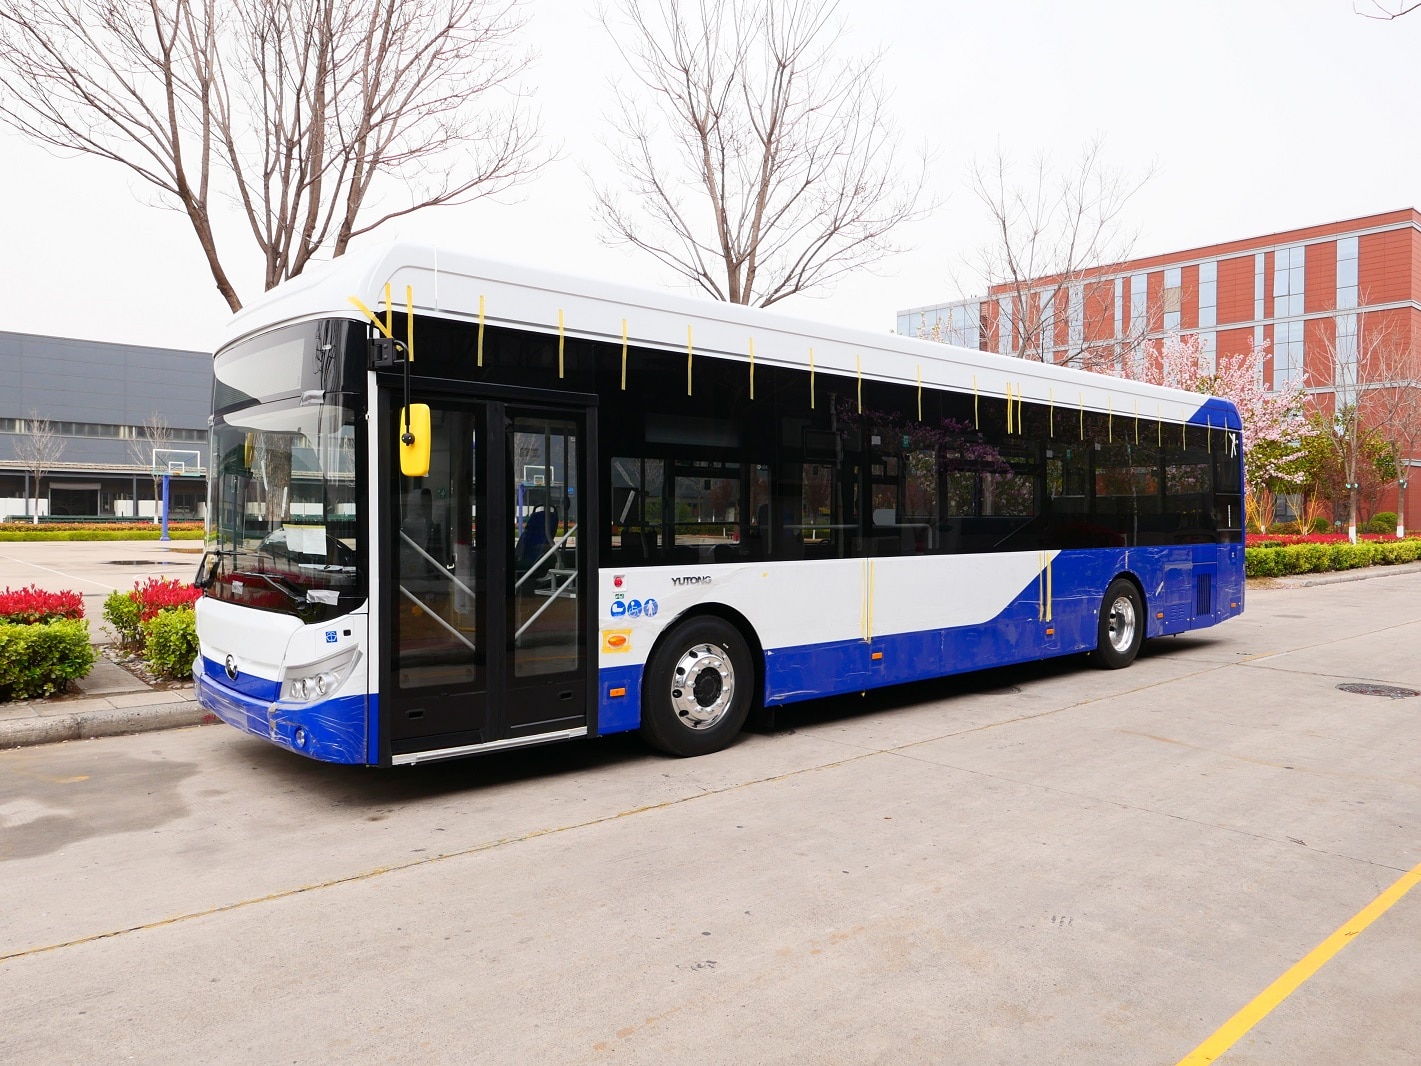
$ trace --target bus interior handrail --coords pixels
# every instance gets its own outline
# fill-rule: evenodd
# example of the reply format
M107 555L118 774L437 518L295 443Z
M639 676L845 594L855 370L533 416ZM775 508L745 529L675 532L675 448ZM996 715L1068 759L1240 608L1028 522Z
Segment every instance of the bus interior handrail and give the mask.
M477 652L477 646L465 637L460 631L402 585L399 585L399 592L421 609L429 617L472 651Z
M466 585L453 573L448 570L446 566L432 556L402 530L400 535L403 540L442 575L448 578L456 587L470 596L477 599L476 593Z
M554 539L546 552L535 561L516 582L514 588L515 593L531 576L536 574L543 563L549 559L560 550L566 542L577 530L578 524L574 523L563 535Z

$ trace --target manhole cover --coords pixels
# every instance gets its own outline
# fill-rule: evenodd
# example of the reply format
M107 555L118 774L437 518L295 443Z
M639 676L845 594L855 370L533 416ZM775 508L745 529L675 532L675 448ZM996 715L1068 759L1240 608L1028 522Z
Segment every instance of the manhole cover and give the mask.
M1350 693L1400 699L1411 697L1421 696L1421 692L1411 689L1402 687L1370 683L1346 683L1337 685L1338 689Z
M185 561L157 560L111 560L107 561L109 565L132 566L169 566L182 565L187 566L192 564Z

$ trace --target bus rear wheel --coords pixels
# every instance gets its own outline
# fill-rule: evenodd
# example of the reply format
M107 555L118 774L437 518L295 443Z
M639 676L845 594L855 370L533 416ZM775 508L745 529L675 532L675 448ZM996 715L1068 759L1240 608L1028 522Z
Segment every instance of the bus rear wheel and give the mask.
M682 623L664 637L651 656L644 680L641 733L648 743L667 754L684 757L707 754L725 748L741 730L751 705L754 671L747 642L736 628L717 617L703 616Z
M1136 657L1143 643L1145 628L1145 615L1139 589L1126 578L1117 578L1108 588L1104 597L1098 623L1097 647L1091 654L1095 665L1107 669L1119 669L1130 665Z

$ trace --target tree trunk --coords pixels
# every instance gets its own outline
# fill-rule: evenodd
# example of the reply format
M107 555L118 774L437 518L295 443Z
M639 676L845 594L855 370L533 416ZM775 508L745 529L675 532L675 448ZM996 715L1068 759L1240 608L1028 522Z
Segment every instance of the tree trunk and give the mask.
M1349 490L1349 541L1353 544L1357 544L1357 511L1358 493L1357 489L1353 488Z

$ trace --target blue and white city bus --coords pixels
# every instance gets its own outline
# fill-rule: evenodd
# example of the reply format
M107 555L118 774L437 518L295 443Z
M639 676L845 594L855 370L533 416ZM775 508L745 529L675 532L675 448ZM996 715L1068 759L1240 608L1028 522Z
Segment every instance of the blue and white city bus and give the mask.
M1215 398L917 340L820 326L767 312L501 265L444 250L404 245L349 255L282 285L236 316L215 361L210 500L194 673L198 700L233 726L315 759L389 766L635 730L663 752L696 756L728 745L752 713L812 698L1051 657L1088 653L1103 667L1128 666L1145 639L1211 626L1244 609L1241 423L1233 405Z

